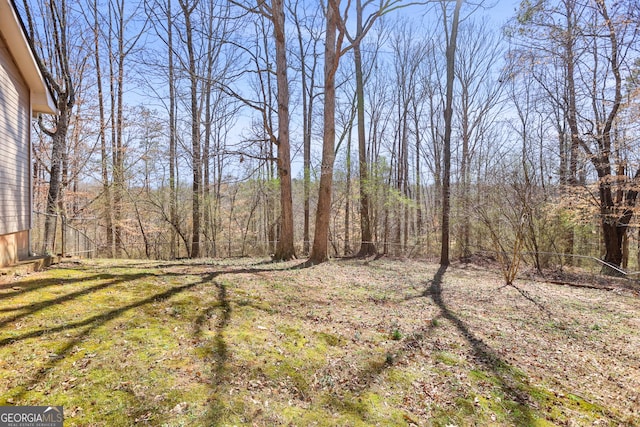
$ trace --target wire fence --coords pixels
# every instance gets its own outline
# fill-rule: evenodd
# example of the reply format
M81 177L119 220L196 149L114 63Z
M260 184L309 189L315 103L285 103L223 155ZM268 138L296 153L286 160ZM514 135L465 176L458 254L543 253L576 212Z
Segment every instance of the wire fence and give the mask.
M554 268L563 269L575 267L587 272L594 276L603 274L626 278L626 279L636 281L640 280L640 271L631 271L616 265L607 262L595 256L565 253L541 251L535 252L522 251L520 255L525 264L535 267L537 264L543 268ZM493 256L499 253L497 251L484 249L476 253ZM514 254L503 253L508 258Z
M45 226L45 222L47 218L54 218L56 226L56 231L54 237L53 248L50 253L63 257L74 256L86 258L93 258L96 253L96 248L95 241L89 237L87 229L83 230L79 227L71 225L70 221L59 215L52 215L40 212L33 212L33 227L31 231L31 243L32 253L37 254L45 254L45 238L44 234Z
M33 218L34 222L31 234L31 247L34 254L44 254L44 225L47 217L55 217L56 231L52 253L61 256L76 256L86 258L92 258L99 255L96 243L98 230L95 219L79 219L67 220L61 216L50 215L40 212L34 212ZM576 267L587 271L594 275L605 273L636 281L640 280L640 271L631 271L609 263L595 256L546 251L532 252L522 251L520 255L524 263L534 267L555 268L563 269ZM377 242L378 251L388 255L401 254L408 257L429 258L433 244L427 244L426 253L424 240L407 245L394 242ZM217 257L250 256L270 250L263 245L258 248L249 243L238 246L238 242L232 242L228 240L217 242L218 250L214 251ZM127 257L138 257L160 259L166 259L168 254L157 245L166 246L169 242L151 242L154 249L150 254L148 249L129 244L126 253ZM330 239L330 246L333 250L333 256L339 256L346 244L341 238ZM477 248L472 251L479 255L495 256L498 252L484 248ZM355 253L362 242L353 239L347 244ZM275 247L278 241L272 241L269 246Z

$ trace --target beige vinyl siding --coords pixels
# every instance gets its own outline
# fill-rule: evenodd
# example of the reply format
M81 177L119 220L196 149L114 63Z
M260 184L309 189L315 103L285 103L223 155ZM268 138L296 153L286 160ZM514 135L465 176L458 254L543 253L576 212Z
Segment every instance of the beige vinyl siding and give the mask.
M30 103L29 91L17 67L7 49L5 41L0 36L0 235L7 234L29 229L31 220L31 195L29 130L30 122Z

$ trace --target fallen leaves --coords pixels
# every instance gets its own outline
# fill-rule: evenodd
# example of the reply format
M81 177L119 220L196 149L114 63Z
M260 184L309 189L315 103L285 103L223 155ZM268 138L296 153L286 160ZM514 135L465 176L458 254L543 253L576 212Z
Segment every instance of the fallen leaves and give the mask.
M627 287L616 293L602 288L566 286L541 282L516 281L520 290L500 285L500 276L483 266L450 267L444 276L439 300L428 290L438 266L407 260L336 261L306 269L288 270L289 264L264 264L252 259L224 261L159 263L149 262L92 261L65 272L65 285L56 288L58 295L82 295L57 306L48 306L6 325L1 332L7 343L0 348L1 388L0 403L13 404L45 403L43 399L64 399L66 415L74 420L72 425L119 426L157 423L161 418L171 425L206 425L212 417L222 424L417 425L526 424L526 420L542 418L560 425L574 419L583 424L619 424L639 422L640 383L638 299ZM0 299L0 321L12 315L9 308L38 302L38 292L25 292ZM24 290L35 284L56 270L37 274L18 286Z

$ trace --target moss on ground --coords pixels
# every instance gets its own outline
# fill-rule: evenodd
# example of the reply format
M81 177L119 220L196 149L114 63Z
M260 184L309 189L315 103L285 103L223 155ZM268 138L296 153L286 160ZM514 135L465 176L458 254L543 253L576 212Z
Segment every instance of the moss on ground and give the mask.
M639 304L623 297L615 301L622 314L587 317L582 324L512 307L513 296L498 301L490 278L478 286L478 274L453 274L457 284L438 303L424 292L438 267L426 264L385 260L335 262L307 269L290 270L291 264L266 264L258 259L170 262L132 261L94 261L60 266L0 288L0 405L63 405L68 426L122 426L311 425L328 426L485 425L640 424L639 417L616 400L605 406L591 394L602 391L579 388L580 376L559 363L564 362L577 369L581 365L569 357L578 351L562 353L548 351L535 360L555 360L539 369L526 358L526 352L545 352L548 347L577 342L591 360L602 356L592 351L604 340L624 334L630 346L638 342L638 333L628 323ZM586 296L578 305L571 301L575 295L555 296L554 302L575 317L593 307ZM512 347L514 323L526 347L522 353ZM624 346L616 368L621 374L628 364ZM605 381L598 384L603 389L619 390ZM485 303L484 294L493 295L490 305ZM561 373L571 380L558 381ZM477 312L485 304L487 312Z

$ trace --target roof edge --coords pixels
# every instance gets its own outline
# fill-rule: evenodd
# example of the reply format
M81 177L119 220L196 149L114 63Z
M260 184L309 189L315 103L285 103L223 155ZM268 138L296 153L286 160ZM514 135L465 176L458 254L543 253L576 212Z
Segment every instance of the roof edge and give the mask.
M35 55L33 46L13 0L0 0L0 32L5 40L8 48L31 93L31 102L33 113L39 113L56 114L58 110L51 89L47 83L39 66Z

